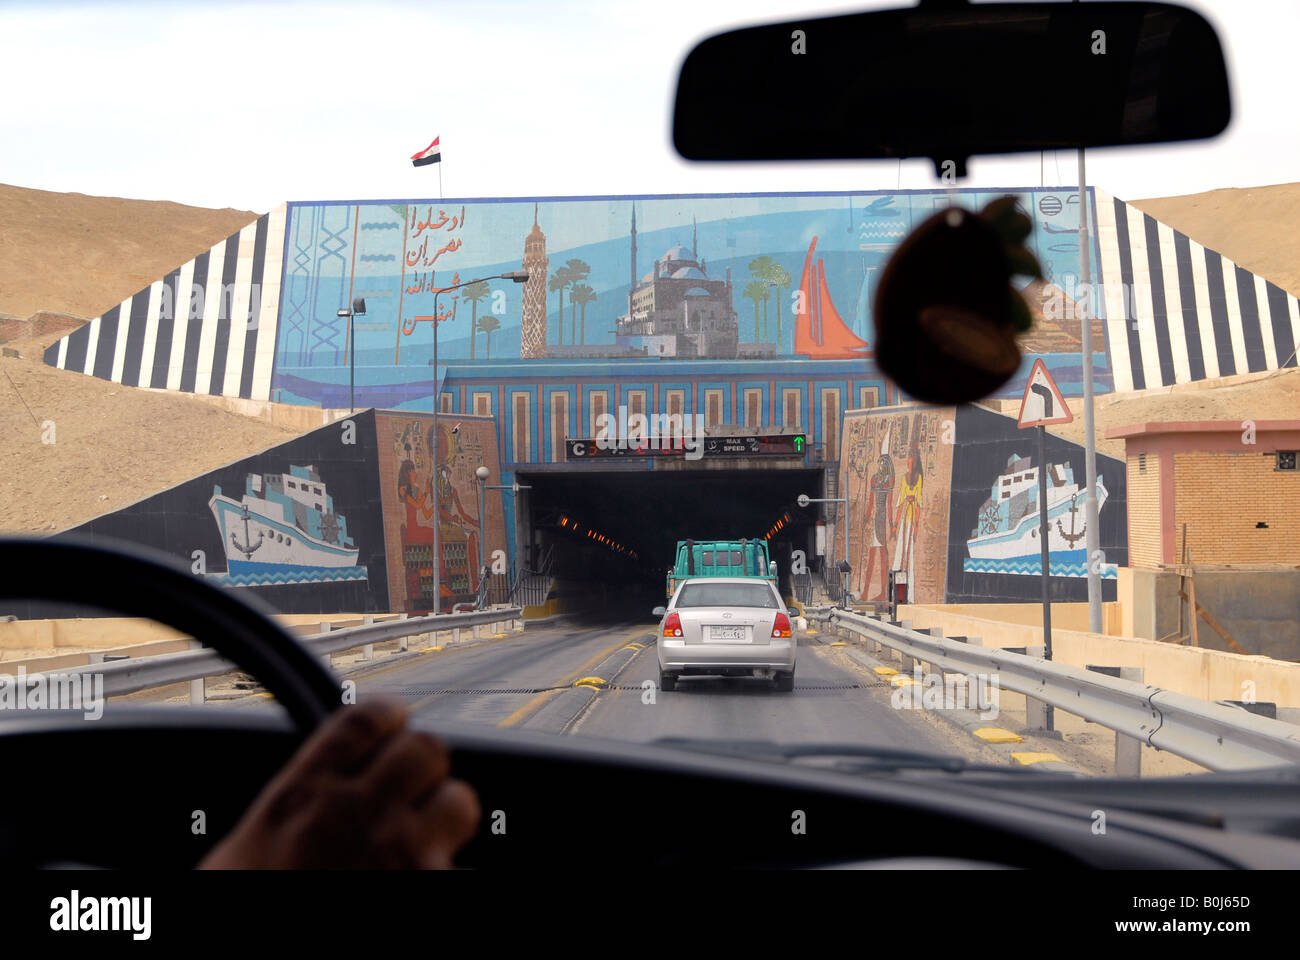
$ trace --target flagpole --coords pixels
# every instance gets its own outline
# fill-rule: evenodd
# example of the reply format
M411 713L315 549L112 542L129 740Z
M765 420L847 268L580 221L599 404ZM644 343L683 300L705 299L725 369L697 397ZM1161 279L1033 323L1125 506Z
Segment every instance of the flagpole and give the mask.
M443 198L442 177L441 175L442 167L442 162L440 158L437 164L439 172L439 197L441 201Z

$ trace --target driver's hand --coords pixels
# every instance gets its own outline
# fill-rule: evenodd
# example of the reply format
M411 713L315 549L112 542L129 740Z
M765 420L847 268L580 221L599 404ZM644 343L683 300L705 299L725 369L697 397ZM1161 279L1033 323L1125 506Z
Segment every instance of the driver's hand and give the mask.
M467 784L449 777L449 751L436 737L406 729L406 711L400 703L383 700L343 708L326 721L293 756L286 767L267 785L238 824L198 865L204 869L450 868L455 852L475 834L480 814L477 796Z

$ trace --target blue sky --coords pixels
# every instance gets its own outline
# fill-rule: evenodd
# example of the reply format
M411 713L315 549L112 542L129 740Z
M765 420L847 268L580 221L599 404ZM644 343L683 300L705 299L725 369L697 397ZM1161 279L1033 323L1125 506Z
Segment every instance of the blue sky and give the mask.
M751 165L692 165L674 155L668 133L675 72L692 43L721 29L794 16L789 0L612 2L473 2L309 3L19 2L0 7L0 55L10 84L0 108L0 182L44 189L264 210L284 200L437 197L439 167L412 168L407 158L439 134L443 143L442 190L445 197L542 196L928 188L937 184L928 161ZM1300 34L1300 4L1279 0L1235 0L1212 9L1203 0L1191 0L1223 37L1234 84L1234 123L1216 142L1089 152L1088 180L1125 199L1300 180L1300 124L1294 123L1294 38ZM976 159L964 187L1030 186L1076 182L1075 154L1018 157ZM797 12L814 15L902 4L822 3Z

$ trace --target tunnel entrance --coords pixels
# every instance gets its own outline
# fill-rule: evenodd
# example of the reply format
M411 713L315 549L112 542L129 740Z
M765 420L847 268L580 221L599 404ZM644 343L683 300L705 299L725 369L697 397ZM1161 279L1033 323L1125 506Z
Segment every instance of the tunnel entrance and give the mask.
M528 525L531 532L530 552L536 557L549 550L557 580L586 583L607 594L636 598L646 611L663 600L666 571L672 566L677 541L688 539L757 539L769 534L769 552L778 565L784 595L790 595L791 550L804 550L811 560L812 531L819 516L815 507L799 508L795 501L801 493L817 498L823 488L823 469L771 469L748 467L739 469L595 470L585 465L577 469L518 474L519 483L531 486Z

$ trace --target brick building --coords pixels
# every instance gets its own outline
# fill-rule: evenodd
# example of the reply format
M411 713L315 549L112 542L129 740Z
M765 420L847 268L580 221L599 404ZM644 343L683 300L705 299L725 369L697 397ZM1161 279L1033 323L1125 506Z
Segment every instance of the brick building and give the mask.
M1165 640L1187 632L1194 616L1183 596L1185 571L1195 570L1195 602L1247 653L1300 661L1300 473L1297 469L1297 452L1300 448L1300 420L1149 422L1108 431L1107 437L1126 441L1129 569L1121 572L1120 598L1128 607L1125 617L1134 636ZM1199 646L1229 650L1229 645L1204 617L1198 635ZM1185 527L1191 567L1180 567Z
M1145 423L1111 430L1107 437L1126 441L1130 566L1152 568L1181 561L1184 528L1194 564L1300 564L1300 475L1295 452L1300 449L1300 420L1231 421Z

